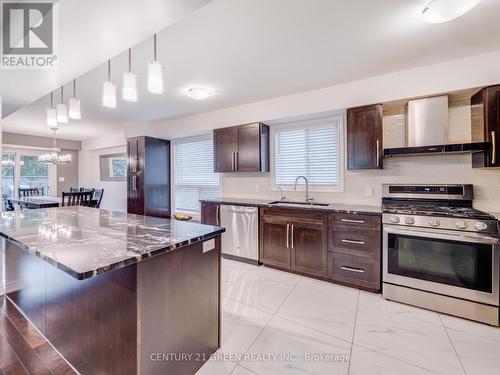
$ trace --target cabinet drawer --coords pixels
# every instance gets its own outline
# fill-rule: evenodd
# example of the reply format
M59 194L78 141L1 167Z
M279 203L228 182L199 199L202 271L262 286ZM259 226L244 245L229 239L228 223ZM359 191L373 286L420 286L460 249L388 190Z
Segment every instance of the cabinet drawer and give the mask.
M381 226L381 217L378 215L368 215L346 214L335 213L329 215L329 224L333 226L339 226L348 228L359 229L380 230Z
M357 230L348 229L343 227L329 227L329 245L328 250L338 252L347 251L356 251L368 256L374 257L378 259L380 258L381 241L381 236L380 231L368 230L367 229Z
M352 256L329 252L328 255L328 276L333 279L342 282L379 290L380 288L380 264L378 261L364 257L356 256Z

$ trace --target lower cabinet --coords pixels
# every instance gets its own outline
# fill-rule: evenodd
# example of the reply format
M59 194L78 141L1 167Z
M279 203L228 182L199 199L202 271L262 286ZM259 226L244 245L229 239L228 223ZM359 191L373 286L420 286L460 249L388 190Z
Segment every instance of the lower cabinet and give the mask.
M218 203L202 202L201 205L201 222L202 224L218 226L220 225L220 206Z
M319 221L315 223L309 223L305 224L297 223L292 223L291 242L291 269L308 274L320 276L325 276L327 272L327 253L326 248L327 244L326 227L326 216L324 221Z
M291 269L290 229L290 225L285 218L264 216L261 220L261 232L260 261L266 264L286 269Z
M299 273L361 288L376 292L380 291L381 279L381 216L373 215L341 214L337 213L328 214L322 211L274 208L263 208L260 212L260 263Z
M312 275L327 276L327 216L316 212L312 213L285 209L270 209L266 208L261 210L260 223L261 227L260 246L260 261L265 264Z

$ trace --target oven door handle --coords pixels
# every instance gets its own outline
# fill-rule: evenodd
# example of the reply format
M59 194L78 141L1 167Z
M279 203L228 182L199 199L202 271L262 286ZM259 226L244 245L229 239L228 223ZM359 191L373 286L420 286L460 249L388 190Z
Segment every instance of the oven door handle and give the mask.
M389 234L394 234L407 235L439 239L458 241L466 242L471 243L490 244L495 245L499 242L498 238L483 235L465 234L456 234L447 232L445 233L439 233L435 231L430 231L410 229L403 229L398 227L385 225L383 231Z

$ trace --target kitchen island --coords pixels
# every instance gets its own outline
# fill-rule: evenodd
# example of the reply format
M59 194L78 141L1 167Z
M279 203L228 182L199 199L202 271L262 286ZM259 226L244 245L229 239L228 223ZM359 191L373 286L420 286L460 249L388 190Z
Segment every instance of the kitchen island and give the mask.
M87 374L194 374L220 345L220 236L224 228L76 206L3 213L0 221L5 275L5 290L7 298L14 303L79 373Z

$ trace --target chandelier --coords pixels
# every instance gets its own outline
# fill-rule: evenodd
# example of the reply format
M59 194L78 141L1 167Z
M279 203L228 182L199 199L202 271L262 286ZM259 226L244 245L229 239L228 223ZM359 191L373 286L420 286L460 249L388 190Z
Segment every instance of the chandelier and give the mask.
M56 146L56 133L57 129L53 129L53 134L52 147L49 153L39 154L39 162L46 164L53 164L53 165L70 163L72 160L71 154L61 154L61 150Z

